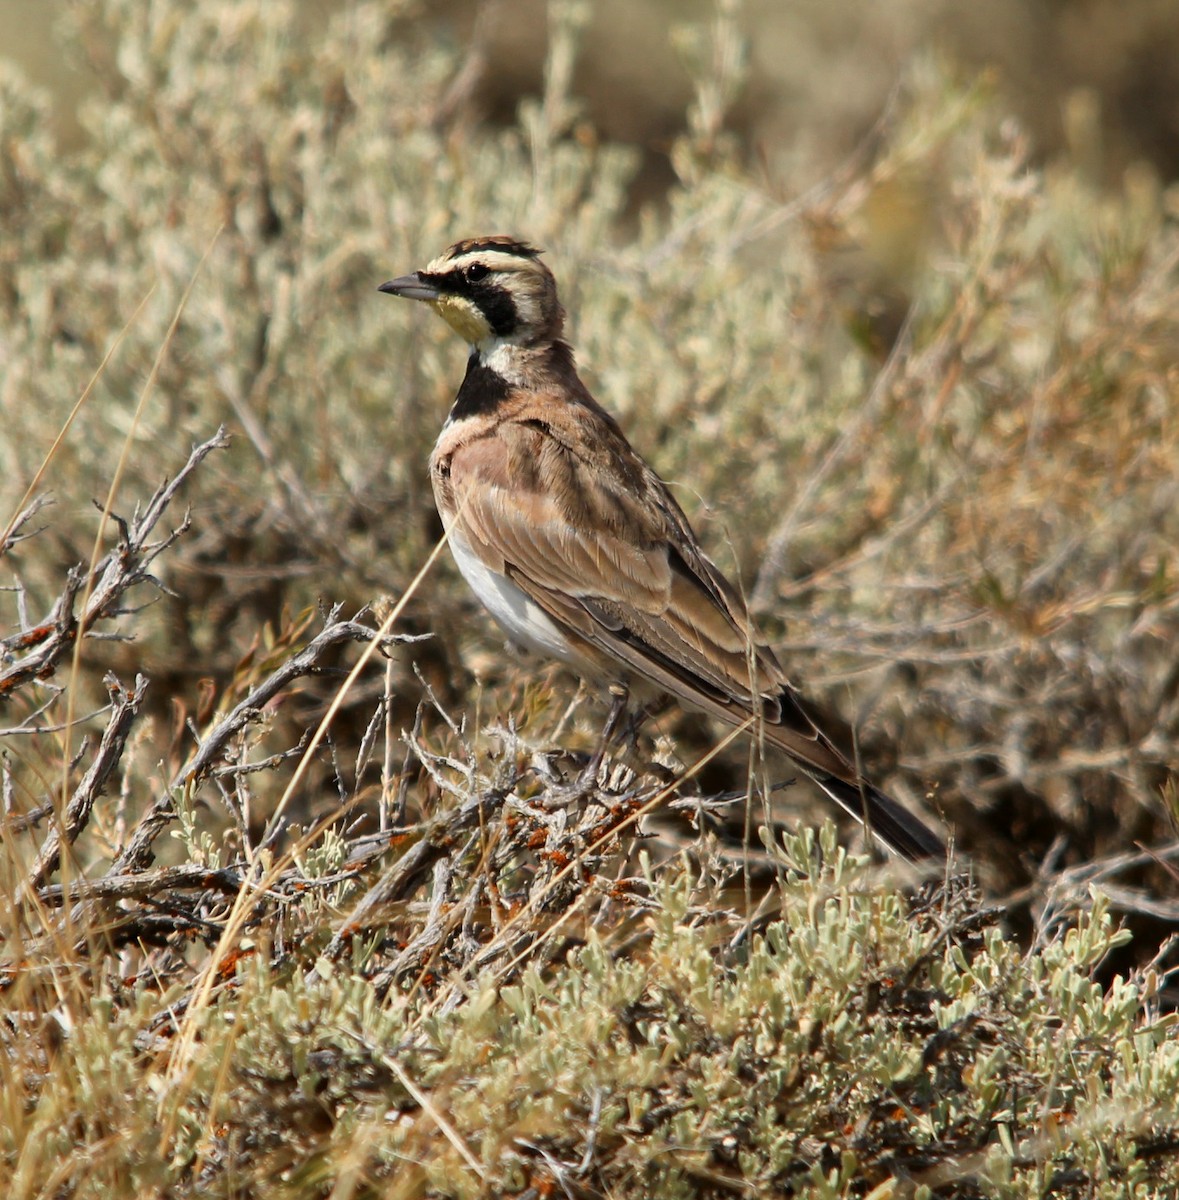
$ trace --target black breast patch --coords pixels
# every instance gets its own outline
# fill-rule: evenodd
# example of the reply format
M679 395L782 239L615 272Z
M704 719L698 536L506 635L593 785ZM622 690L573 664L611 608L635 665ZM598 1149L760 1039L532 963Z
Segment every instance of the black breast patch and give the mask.
M507 396L510 390L507 381L495 371L485 365L475 352L468 360L466 373L450 412L449 420L459 420L493 411Z

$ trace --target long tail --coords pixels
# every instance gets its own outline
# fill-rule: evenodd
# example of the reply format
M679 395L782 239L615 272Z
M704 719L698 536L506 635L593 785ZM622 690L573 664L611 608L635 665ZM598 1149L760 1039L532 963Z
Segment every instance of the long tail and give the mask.
M835 801L862 824L888 849L915 863L946 859L947 850L939 837L895 800L864 780L857 785L819 771L808 771L817 784Z

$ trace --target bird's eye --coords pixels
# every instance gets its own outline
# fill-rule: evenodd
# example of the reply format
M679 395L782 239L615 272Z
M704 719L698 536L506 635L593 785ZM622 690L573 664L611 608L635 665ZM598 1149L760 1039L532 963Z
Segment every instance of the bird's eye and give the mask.
M481 263L474 263L467 267L464 273L465 277L468 282L477 282L486 277L489 273L489 268L485 265Z

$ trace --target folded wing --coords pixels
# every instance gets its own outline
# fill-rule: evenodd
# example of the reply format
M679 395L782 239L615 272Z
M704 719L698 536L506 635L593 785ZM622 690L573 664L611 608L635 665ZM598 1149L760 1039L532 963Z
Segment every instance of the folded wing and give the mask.
M910 859L941 857L945 850L937 837L892 799L867 783L809 718L772 652L757 643L741 596L701 551L683 513L657 476L637 458L609 421L578 446L607 447L610 465L581 455L538 419L504 423L455 450L449 459L449 507L465 541L490 569L506 575L572 637L631 674L650 681L683 702L736 725L756 713L759 733L795 760L831 796L892 849Z

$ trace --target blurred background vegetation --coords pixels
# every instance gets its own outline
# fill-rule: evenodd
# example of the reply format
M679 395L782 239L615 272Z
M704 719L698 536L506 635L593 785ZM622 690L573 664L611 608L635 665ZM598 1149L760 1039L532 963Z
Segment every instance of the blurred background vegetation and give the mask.
M1017 933L1032 936L1062 879L1079 898L1098 879L1128 931L1102 970L1154 964L1177 918L1172 856L1179 738L1179 79L1179 4L1169 1L957 5L930 0L865 3L332 3L110 0L106 4L0 2L0 507L6 525L28 490L51 498L36 535L7 550L0 606L8 655L50 609L70 568L113 544L94 501L127 515L223 421L235 439L187 484L192 529L158 567L166 592L114 624L128 640L86 640L74 672L12 697L4 722L53 729L102 705L104 671L151 680L119 801L130 813L147 806L213 712L226 710L313 625L317 603L360 605L404 593L439 536L425 460L462 372L463 350L439 323L374 291L462 235L510 231L547 249L587 381L677 493L718 562L744 583L767 632L826 721L842 721L874 778L952 831ZM385 674L352 691L335 736L360 740L386 691L389 730L412 729L426 688L477 737L486 722L511 718L533 744L591 745L603 714L588 701L563 721L576 685L557 669L510 657L447 561L412 596L397 631L434 637L398 651ZM82 760L102 717L41 744L8 742L4 812L24 817ZM715 734L696 719L667 714L635 761L690 762ZM308 679L268 718L287 746L324 711L338 680ZM301 820L339 803L340 762L324 753L296 799ZM735 749L701 776L709 791L745 788L749 756ZM109 861L119 842L112 826L78 843L80 868ZM817 813L798 786L776 814L788 822ZM229 820L212 805L201 821L235 845ZM82 396L85 400L41 477L37 470Z
M999 890L1023 887L1046 860L1077 863L1167 835L1164 797L1179 730L1179 669L1175 657L1176 138L1175 4L993 5L982 14L943 4L507 5L5 4L4 128L1 399L9 432L0 448L3 500L12 509L101 360L123 336L40 485L57 507L35 553L13 555L27 612L47 607L66 565L87 560L122 437L131 443L116 510L162 478L222 420L238 437L191 497L196 529L167 568L172 594L140 620L135 642L88 647L87 671L143 669L153 680L150 703L170 721L229 683L259 645L319 598L359 603L403 591L439 532L422 466L462 369L462 351L427 316L381 303L373 283L419 264L461 234L507 229L548 248L586 377L679 494L723 566L740 576L807 693L854 725L861 752L885 783L945 817ZM447 703L511 712L540 668L518 677L447 564L411 603L402 628L439 635L414 657ZM131 416L181 298L193 289L141 414ZM421 691L405 659L397 689L410 715Z

